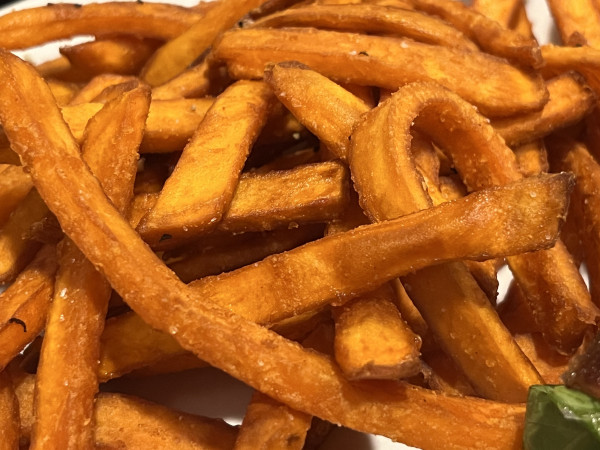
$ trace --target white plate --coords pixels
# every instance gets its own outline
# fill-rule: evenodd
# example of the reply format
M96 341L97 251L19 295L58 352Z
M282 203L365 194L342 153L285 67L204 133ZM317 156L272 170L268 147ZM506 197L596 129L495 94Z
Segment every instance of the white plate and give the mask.
M215 369L201 369L178 374L166 375L134 380L119 379L110 382L102 389L130 393L180 410L212 417L221 417L233 424L240 423L252 391L242 383ZM322 449L327 450L341 449L356 450L407 450L412 448L401 444L395 443L384 437L369 435L339 428L330 435ZM556 40L556 31L544 0L526 0L526 6L528 15L534 26L534 32L540 43L546 43ZM39 63L58 56L58 48L66 42L55 43L16 53L25 59L35 63ZM22 0L0 8L0 16L12 10L45 5L48 0ZM500 286L500 297L504 294L511 275L506 268L499 273ZM164 0L168 2L189 6L196 4L197 0L178 0L174 1ZM77 3L90 3L90 0L78 0ZM86 40L85 36L77 40ZM426 432L426 423L423 430Z

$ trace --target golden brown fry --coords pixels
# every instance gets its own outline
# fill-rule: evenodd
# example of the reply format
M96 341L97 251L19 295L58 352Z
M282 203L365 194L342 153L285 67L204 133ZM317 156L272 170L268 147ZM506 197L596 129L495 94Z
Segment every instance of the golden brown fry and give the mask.
M131 35L121 35L108 38L97 39L93 41L60 48L61 55L66 56L73 68L89 75L89 78L104 73L127 75L136 75L161 42L153 39L144 39Z
M596 102L596 96L580 78L571 74L566 74L548 81L547 85L549 90L550 98L548 102L541 111L509 118L493 120L492 125L505 140L508 145L514 146L547 136L551 132L578 122L592 109Z
M407 327L394 303L394 293L388 284L383 287L349 302L333 310L335 322L335 359L348 379L392 379L407 378L418 373L421 366L419 349L422 340Z
M74 98L80 88L74 83L70 83L64 82L57 80L49 79L48 83L59 106L63 106L68 104Z
M7 371L3 371L0 375L0 449L5 450L15 450L19 448L20 428L19 407L18 400L15 394L11 379Z
M82 5L58 3L40 7L21 10L8 13L0 18L0 47L11 49L24 48L55 40L73 37L79 35L118 33L127 33L142 37L161 39L171 39L178 35L202 18L203 14L192 9L162 3L124 2L109 2Z
M518 8L521 3L521 0L473 0L471 6L475 10L487 17L496 21L507 29L513 21L513 17L517 14Z
M574 173L576 177L576 186L571 197L571 202L577 207L571 212L581 212L572 218L577 222L584 253L584 260L586 264L589 278L590 292L595 303L600 306L600 260L598 256L600 249L600 166L587 150L584 144L566 139L556 138L548 139L549 156L553 171L568 171Z
M181 73L187 68L210 47L216 37L222 32L231 27L252 9L260 5L265 0L220 0L189 28L159 48L142 71L142 78L153 87L165 83Z
M292 450L302 450L307 432L310 427L312 416L294 410L258 392L254 392L246 411L234 448L236 450L246 449L251 450L259 448L266 449L286 448Z
M198 99L160 100L152 101L143 139L140 151L147 153L159 153L176 151L183 149L208 110L215 100L208 98ZM78 141L82 141L84 129L90 118L100 110L102 103L82 103L75 105L70 105L62 108L63 117L68 124L73 135Z
M242 82L233 85L217 98L184 150L172 174L167 180L153 208L141 221L137 229L146 241L151 245L157 245L161 240L169 239L170 243L199 236L214 229L231 204L238 182L240 174L252 145L265 123L274 99L267 85L259 82ZM203 184L192 183L197 179L203 179Z
M349 200L349 179L347 169L338 162L325 162L300 166L286 171L275 171L263 174L244 174L241 178L229 207L217 229L230 232L258 231L280 227L297 227L300 223L321 222L338 219L343 212Z
M545 65L542 72L546 78L556 76L569 71L576 71L582 74L588 83L594 90L597 94L600 93L600 76L597 74L600 67L600 49L587 46L571 47L566 47L549 44L541 47L543 57L545 61Z
M0 229L0 283L5 283L14 279L19 273L23 267L29 263L41 246L41 243L34 239L30 233L33 226L41 221L48 216L49 210L35 189L31 189Z
M108 87L132 81L136 81L137 77L112 74L100 74L90 80L84 87L80 89L76 96L71 100L70 105L80 105L80 104L93 102L96 97L97 97Z
M294 408L357 429L384 435L418 446L434 446L442 440L449 445L503 447L517 445L522 431L523 407L479 400L448 397L397 382L349 384L330 361L218 307L196 300L199 296L183 285L159 261L105 197L98 183L82 160L48 88L32 68L8 52L0 51L0 75L4 81L0 94L0 119L7 135L31 171L36 188L49 203L66 233L105 274L117 292L152 326L170 333L184 346L212 365L219 367L264 393ZM395 221L362 227L355 231L317 241L285 254L267 258L261 263L220 278L202 287L207 299L233 294L232 286L248 291L235 277L258 275L263 283L290 286L280 272L273 278L275 267L292 269L294 260L308 270L294 273L296 287L314 285L315 277L310 275L328 268L336 270L338 280L364 285L366 276L373 281L373 275L392 278L428 263L427 255L434 250L438 263L449 257L478 257L533 250L539 245L553 245L545 236L558 234L558 220L565 212L565 199L571 179L563 174L523 180L520 184L472 194L467 201L457 201ZM487 230L480 239L462 239L472 226ZM439 248L439 236L459 247L453 249ZM340 264L335 248L347 256L348 264ZM382 231L390 237L379 249L375 245L382 237ZM308 261L320 263L316 272L305 266ZM423 420L430 425L431 433L422 433ZM360 258L368 253L371 264L361 264ZM367 267L372 273L356 276L355 267L361 272ZM524 235L514 236L515 227L524 230ZM171 313L165 317L163 306L166 302ZM301 273L309 276L303 284L298 277ZM391 231L401 223L401 232ZM80 197L79 190L86 193L85 199ZM406 239L418 245L407 245ZM366 290L375 287L366 283ZM27 127L19 126L25 120ZM385 279L374 280L381 284Z
M594 0L571 0L567 1L559 0L548 0L548 5L555 21L564 45L581 45L585 44L595 47L600 46L600 13L597 8Z
M268 67L265 71L264 77L282 103L312 132L317 135L322 142L342 160L346 160L349 144L349 138L352 128L362 114L367 112L370 108L360 99L318 73L299 63L282 62ZM334 121L325 119L329 115L334 116L338 119Z
M503 27L495 21L467 7L464 3L452 0L411 0L415 8L430 14L438 16L458 29L475 42L485 51L498 56L506 58L519 65L530 66L536 68L543 65L543 60L536 40L522 35L517 32Z
M101 338L100 364L98 370L98 379L102 382L119 377L135 369L151 365L168 357L180 356L188 353L169 334L160 332L150 327L136 314L130 312L108 319Z
M186 283L210 275L215 275L241 267L258 261L269 255L289 250L305 243L323 236L323 226L318 224L289 229L284 228L272 231L257 233L245 233L232 236L229 241L221 245L216 244L201 246L194 246L182 256L176 257L174 262L167 261L168 266L177 274L180 279Z
M70 240L66 238L59 247L59 269L56 280L55 293L48 317L37 374L35 408L36 419L32 434L32 448L88 448L94 445L94 431L93 416L94 396L98 389L97 370L100 348L99 341L104 325L111 288L104 278ZM146 85L133 90L110 102L90 121L86 129L82 153L86 162L102 185L105 193L122 214L126 214L133 192L133 183L137 167L138 151L150 102L150 89ZM114 147L114 141L119 142L119 151L117 156Z
M519 334L515 335L515 339L520 347L531 361L542 376L546 384L563 384L561 376L568 368L569 357L558 353L547 344L539 333L531 334Z
M366 34L387 35L410 38L420 42L472 50L476 50L477 46L459 31L440 19L415 11L365 3L353 5L351 4L329 5L311 4L288 9L265 17L250 26L255 27L268 27L272 28L291 27L311 27L334 30L360 32Z
M516 157L519 170L524 177L532 176L541 173L548 172L549 167L546 149L543 140L535 140L528 143L520 145L513 149Z
M30 191L33 185L28 174L24 172L22 167L12 165L5 166L0 173L0 227L8 220L9 216Z
M216 94L223 90L228 79L223 68L215 63L209 55L198 64L186 70L177 76L168 81L153 88L152 99L161 100L166 100L180 98L184 98L201 97L210 94Z
M482 113L491 117L508 115L541 109L548 97L544 84L537 74L511 66L504 61L486 54L419 43L411 40L302 28L292 29L242 29L225 32L215 45L214 52L216 59L225 61L233 78L262 78L266 64L292 60L298 60L331 79L362 85L369 85L393 89L414 81L435 80L477 106ZM464 83L464 72L470 73L470 83Z
M202 417L172 410L150 402L130 396L112 393L102 393L97 396L95 404L95 444L101 448L133 448L172 449L173 442L177 442L177 448L195 450L209 450L232 449L237 435L237 427L232 427L221 420ZM21 425L21 444L28 445L33 418L34 376L21 373L11 373L19 403L19 410Z
M54 246L47 245L40 250L34 259L19 275L15 280L0 296L2 307L0 314L0 366L2 369L38 335L45 325L47 311L51 302L54 285L54 276L57 266Z

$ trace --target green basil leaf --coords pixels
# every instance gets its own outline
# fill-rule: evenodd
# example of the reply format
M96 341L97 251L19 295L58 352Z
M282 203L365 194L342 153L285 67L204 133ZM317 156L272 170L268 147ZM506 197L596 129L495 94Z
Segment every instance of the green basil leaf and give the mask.
M600 401L581 392L561 385L554 386L540 385L530 387L525 421L524 440L524 450L595 450L600 449Z

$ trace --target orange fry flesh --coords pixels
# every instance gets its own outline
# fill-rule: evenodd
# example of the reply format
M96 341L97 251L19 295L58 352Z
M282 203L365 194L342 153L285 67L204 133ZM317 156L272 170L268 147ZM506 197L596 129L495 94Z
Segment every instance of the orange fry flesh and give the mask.
M262 78L266 64L294 60L306 64L323 75L348 83L394 89L411 82L431 80L437 81L477 106L483 114L493 117L540 109L548 98L544 84L537 74L511 66L502 60L481 53L419 43L411 40L304 28L284 29L241 29L225 32L214 46L215 59L225 62L233 78ZM464 83L463 71L470 72L472 83Z
M238 180L251 146L265 123L274 99L269 89L263 82L238 82L230 87L218 97L184 150L171 176L167 180L152 210L143 218L138 227L140 234L152 245L156 245L166 235L169 239L178 240L192 235L196 236L215 228L221 218L231 203ZM205 183L195 184L190 182L198 178L203 179Z
M466 446L489 441L490 447L515 445L520 439L523 407L474 399L447 397L401 383L348 383L328 359L304 350L299 346L209 303L198 302L196 294L180 283L145 245L105 197L98 183L82 160L48 88L31 67L9 53L0 52L0 72L5 82L0 90L0 120L12 144L30 170L37 189L50 205L66 233L107 277L117 292L152 326L170 333L183 345L211 364L224 370L264 393L292 407L353 428L381 434L418 446L432 446L441 441ZM451 257L438 254L440 227L447 227L452 220L463 236L464 230L490 220L488 205L498 212L488 233L476 242L460 242L460 257L478 257L531 250L539 245L552 245L545 235L558 233L558 217L563 216L570 179L566 174L521 181L518 185L475 193L465 201L458 201L398 220L404 230L385 243L388 260L376 259L372 269L393 278L425 263L427 248L435 247L437 257ZM395 245L405 240L411 226L426 240L411 248L407 260L390 269L391 256L399 254ZM390 223L366 226L343 235L345 240L364 239L371 248L374 242L368 238L373 230L386 229ZM502 234L504 227L522 227L533 226L521 239ZM342 244L353 265L366 248L353 248L350 241ZM541 207L554 220L550 223L532 212ZM441 433L422 433L422 420ZM332 237L311 248L333 244L340 239ZM162 303L168 303L171 313L165 318ZM423 218L435 216L435 222L424 226ZM448 242L461 240L448 232ZM498 242L490 243L490 235L500 236ZM510 200L508 210L502 208L507 196ZM535 199L527 194L537 187ZM87 194L85 200L78 195L80 189ZM269 260L271 264L281 261L280 257ZM113 264L119 260L122 271Z
M600 47L600 11L597 9L595 0L571 0L567 2L560 0L548 0L548 5L554 18L562 40L565 45L581 45L585 44L595 47Z

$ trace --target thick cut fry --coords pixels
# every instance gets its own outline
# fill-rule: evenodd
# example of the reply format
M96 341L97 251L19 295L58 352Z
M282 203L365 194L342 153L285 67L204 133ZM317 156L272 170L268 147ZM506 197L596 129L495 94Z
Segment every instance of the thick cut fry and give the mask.
M310 427L312 416L294 410L258 392L255 391L247 408L234 448L238 450L270 449L283 448L291 450L299 450L303 449L306 433Z
M77 84L65 82L53 79L49 79L48 83L59 106L63 106L68 104L74 98L80 88Z
M0 450L15 450L19 448L20 432L20 428L19 407L18 400L15 394L11 379L7 371L3 371L0 375Z
M275 65L269 66L265 71L264 77L282 103L338 157L344 161L347 157L350 135L354 125L363 113L367 112L370 108L361 100L325 77L303 65L298 63L283 62ZM336 121L327 120L328 115L336 117Z
M215 101L211 98L197 99L160 100L152 101L145 129L144 137L140 148L140 152L151 153L161 153L182 150L192 136L205 114ZM83 133L90 118L100 110L102 103L82 103L75 105L70 105L62 108L63 117L68 124L73 135L80 143L83 138Z
M224 33L215 45L214 54L217 59L226 62L233 78L262 78L266 64L292 60L296 60L335 80L362 85L370 85L392 89L414 81L435 80L477 106L482 113L491 117L508 115L541 109L547 98L547 92L541 78L532 72L516 68L501 60L482 53L418 43L413 40L309 29L241 29ZM470 83L464 83L464 71L470 73Z
M566 74L550 80L547 84L550 97L548 102L541 111L508 118L493 120L492 125L505 140L508 145L514 146L544 137L557 129L564 128L580 121L592 109L596 102L596 97L587 84L579 77L572 74Z
M198 20L184 32L172 39L157 50L142 72L143 79L152 86L156 86L165 83L181 73L208 49L216 37L222 32L231 27L252 9L260 5L265 0L220 0Z
M519 170L524 177L532 176L541 173L548 172L549 166L546 149L543 140L537 140L521 145L513 149L516 157Z
M561 375L566 372L568 367L569 357L558 353L547 344L539 333L531 334L516 334L515 338L518 344L535 366L542 376L546 384L562 384Z
M5 283L14 279L19 273L23 267L29 263L42 244L31 237L30 231L35 224L40 222L49 215L49 210L35 189L31 189L21 203L20 203L0 229L0 283Z
M404 323L394 303L394 294L390 286L385 286L334 309L335 327L335 358L348 379L390 379L407 378L418 373L421 366L419 349L421 341Z
M593 0L548 0L548 5L555 21L564 45L580 45L587 44L593 47L600 47L600 13L596 7L596 2Z
M443 441L449 447L468 446L505 447L519 445L524 407L479 400L448 397L398 382L349 384L330 361L208 302L198 302L198 298L215 299L224 294L231 295L235 286L247 293L261 291L258 284L249 292L248 281L256 274L263 283L291 287L283 275L290 274L297 289L314 283L323 269L334 269L337 281L373 288L366 279L382 282L431 262L426 256L434 254L437 262L458 257L475 258L531 250L554 243L545 236L556 236L563 215L570 177L564 174L525 180L516 185L475 193L470 197L394 221L362 227L355 231L323 239L220 278L213 278L210 286L202 286L203 295L187 288L160 262L105 197L98 182L89 172L50 92L33 68L8 52L0 51L0 120L12 144L31 171L35 186L51 207L66 233L96 266L103 271L115 289L150 325L173 335L180 344L211 364L224 370L264 393L294 408L357 429L384 435L420 447L434 447ZM478 238L464 231L475 227L487 230ZM431 432L422 433L423 421L429 424ZM446 253L454 241L458 253ZM335 252L343 251L347 262L343 263ZM522 230L524 235L514 236L514 228ZM170 313L165 316L163 305L169 305ZM367 253L370 264L360 263ZM308 262L319 265L311 270L306 266ZM447 245L439 247L441 235ZM358 277L354 269L367 272ZM389 238L382 242L382 230Z
M323 225L311 225L290 229L281 229L267 232L253 233L245 233L233 236L226 242L221 245L202 245L195 246L183 256L176 257L174 262L167 262L168 266L177 274L180 279L186 283L210 275L215 275L241 267L258 261L271 254L283 252L323 236Z
M94 443L93 411L94 397L98 389L97 368L100 350L99 340L103 329L111 288L104 278L68 238L60 247L60 268L57 275L54 298L49 313L37 375L35 409L36 420L32 435L32 448L55 448L59 449L92 447ZM150 89L146 85L133 90L110 102L91 120L86 130L82 152L85 161L103 186L104 191L115 206L125 215L133 194L133 183L137 168L138 151L150 102ZM115 151L114 142L119 142L118 156Z
M459 31L438 18L415 11L371 4L322 5L314 4L284 10L264 18L254 23L251 27L268 27L272 28L309 26L317 28L347 31L362 32L366 34L387 35L410 38L420 42L472 50L476 50L477 46Z
M509 28L512 22L514 17L517 13L519 5L521 4L521 0L473 0L471 7L483 15L498 22L500 24L506 28Z
M109 73L125 75L136 75L158 46L160 41L149 39L142 39L135 36L122 35L93 41L66 47L60 49L61 54L67 57L73 68L87 74L91 77L104 73Z
M573 219L578 223L579 235L583 243L584 258L587 268L591 295L596 304L600 306L600 252L600 192L600 166L583 144L570 140L556 138L548 140L549 156L553 171L568 171L574 173L576 177L576 185L571 198L571 202L578 206L572 212L580 211L581 215L574 216Z
M233 85L217 98L184 150L172 174L167 180L152 210L143 218L138 227L139 232L150 245L156 245L162 240L167 239L175 241L198 236L215 228L232 201L240 174L252 145L265 123L274 99L267 85L259 82L242 82ZM192 182L197 179L203 179L203 184Z
M180 98L185 98L200 97L223 90L225 83L229 79L222 73L221 66L215 64L211 57L206 57L198 64L186 70L177 76L167 82L153 88L152 97L157 100L161 99L166 100Z
M132 76L128 76L113 74L100 74L93 78L83 87L79 91L69 104L72 105L80 105L78 104L93 102L106 88L128 82L134 82L138 79Z
M100 448L147 448L169 450L173 448L173 443L177 442L177 448L193 450L211 450L232 449L237 435L237 427L233 427L221 420L202 417L171 410L163 406L130 396L111 393L102 393L96 397L94 418L95 426L95 443ZM21 444L28 445L33 419L34 376L25 374L11 374L19 402L19 412L21 424Z
M82 5L70 4L50 4L46 6L15 11L0 17L0 47L11 49L26 48L55 40L69 38L78 35L117 33L127 33L142 37L161 39L171 39L178 35L202 18L203 14L191 9L162 3L122 2L107 2Z
M563 73L575 70L584 76L589 85L593 88L596 94L600 93L600 77L597 72L600 68L600 49L587 46L573 47L567 47L548 44L541 48L545 63L542 73L548 78L559 75Z
M33 185L28 174L24 172L21 166L7 165L0 173L0 227L7 221L10 215L29 192Z
M280 228L293 228L305 223L320 222L337 219L343 212L348 202L348 172L341 164L333 162L306 165L285 171L277 171L264 174L250 172L242 175L229 208L221 220L216 226L216 231L235 233L253 231L265 231ZM149 212L156 203L159 194L140 194L133 206L132 217L139 217ZM162 236L169 235L151 246L160 249L172 249L181 244L182 240L173 238L166 229L159 227L153 230ZM309 178L311 183L305 183Z
M484 50L495 55L506 58L520 65L539 67L544 63L536 40L522 35L517 32L503 27L494 20L487 17L468 7L463 3L455 0L411 0L415 8L430 14L438 16L458 29L475 42Z
M0 303L2 307L0 313L0 368L4 369L9 362L25 348L38 335L45 325L47 312L51 301L54 284L54 277L57 266L54 246L47 245L40 250L33 261L23 270L15 280L0 296Z

